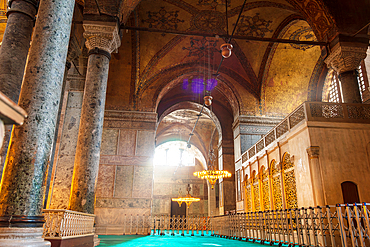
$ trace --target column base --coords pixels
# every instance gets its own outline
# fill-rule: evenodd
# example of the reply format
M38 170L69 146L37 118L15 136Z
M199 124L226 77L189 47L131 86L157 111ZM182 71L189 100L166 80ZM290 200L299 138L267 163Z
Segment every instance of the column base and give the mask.
M0 246L5 247L20 247L18 246L27 247L41 247L51 246L51 242L45 241L42 237L43 232L43 228L22 228L10 227L12 228L5 227L1 227L0 230Z

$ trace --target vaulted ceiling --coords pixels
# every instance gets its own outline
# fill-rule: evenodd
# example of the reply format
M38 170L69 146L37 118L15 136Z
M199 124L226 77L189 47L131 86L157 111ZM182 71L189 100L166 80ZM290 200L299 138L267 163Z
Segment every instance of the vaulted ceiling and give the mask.
M187 109L181 106L181 102L203 103L204 90L197 90L196 81L200 79L206 82L218 70L217 83L211 87L211 94L214 98L212 110L220 123L222 139L232 141L231 125L239 115L281 117L285 116L301 103L308 100L321 100L323 84L327 70L320 46L289 43L277 43L270 40L262 42L254 39L281 39L297 41L313 41L328 42L339 33L352 35L366 24L368 19L367 14L357 9L353 1L340 0L336 1L322 0L247 0L243 8L243 0L229 0L226 5L225 0L124 0L85 0L84 15L114 16L119 18L122 29L122 45L111 60L106 107L110 109L150 111L157 112L160 120L171 113L167 110L175 105L180 106L176 110ZM164 136L171 137L193 128L189 120L186 124L178 122L172 133L165 127L159 126L158 130L163 136L157 136L158 140L165 140ZM231 57L224 60L219 68L221 60L220 46L225 43L235 28L234 37L231 41L233 48ZM367 0L359 0L359 4L370 7ZM342 8L347 8L349 12L345 12ZM352 21L342 17L351 17ZM186 35L177 35L172 33L181 33ZM242 8L243 10L237 23Z

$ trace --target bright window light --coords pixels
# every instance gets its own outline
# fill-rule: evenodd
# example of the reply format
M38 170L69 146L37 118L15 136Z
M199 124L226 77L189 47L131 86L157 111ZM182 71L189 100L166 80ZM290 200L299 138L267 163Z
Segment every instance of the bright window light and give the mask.
M199 156L199 150L193 147L188 149L186 146L187 143L183 141L170 141L172 142L167 142L157 147L155 151L154 160L154 165L157 166L163 165L172 166L195 166L195 157Z

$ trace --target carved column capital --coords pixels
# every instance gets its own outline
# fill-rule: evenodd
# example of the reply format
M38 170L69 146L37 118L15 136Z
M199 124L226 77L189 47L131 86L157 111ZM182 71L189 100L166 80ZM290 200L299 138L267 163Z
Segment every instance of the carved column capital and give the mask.
M306 150L308 154L310 159L319 158L319 153L320 147L316 146L311 146L306 149Z
M361 62L366 57L367 45L362 43L342 43L338 42L331 50L330 54L328 56L324 61L328 67L334 69L338 74L349 71L357 69Z
M83 26L85 31L83 36L86 40L86 46L90 51L96 48L107 52L110 54L117 51L121 44L121 39L119 33L119 28L116 22L108 22L88 21L84 21Z

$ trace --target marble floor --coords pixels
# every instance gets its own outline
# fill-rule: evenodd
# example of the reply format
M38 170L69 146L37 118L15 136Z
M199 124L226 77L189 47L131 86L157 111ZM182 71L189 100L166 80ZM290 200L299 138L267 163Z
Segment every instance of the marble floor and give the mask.
M243 247L261 247L262 245L258 243L247 242L243 241L233 240L216 237L208 236L173 236L169 235L161 236L156 235L144 236L132 235L116 236L112 236L100 235L100 247L106 246L125 247L158 247L156 246L179 247L189 246L196 247L200 246L209 247L220 247L224 246Z

